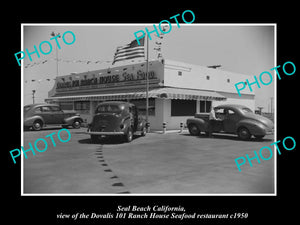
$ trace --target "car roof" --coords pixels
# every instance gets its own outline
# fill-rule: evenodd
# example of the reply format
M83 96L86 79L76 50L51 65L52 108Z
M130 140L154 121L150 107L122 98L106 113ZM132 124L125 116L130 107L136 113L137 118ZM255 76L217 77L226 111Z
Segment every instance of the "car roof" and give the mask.
M226 108L247 108L247 107L242 105L236 104L221 104L223 105L219 105L214 108L218 108L221 107Z
M24 106L24 107L28 107L28 106L32 107L47 106L60 106L58 104L54 104L42 103L38 103L34 104L29 104Z

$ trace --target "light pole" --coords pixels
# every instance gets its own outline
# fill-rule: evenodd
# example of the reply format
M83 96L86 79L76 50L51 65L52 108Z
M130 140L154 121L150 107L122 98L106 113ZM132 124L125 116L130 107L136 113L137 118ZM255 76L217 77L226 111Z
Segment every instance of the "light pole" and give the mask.
M262 114L262 109L265 107L257 107L260 115Z
M37 90L32 90L32 94L33 104L35 104L35 99L34 95L36 91Z
M271 113L273 116L273 97L271 97L271 107L270 105L271 109Z
M58 75L58 53L57 44L56 47L56 78ZM58 36L58 38L61 38L60 33L56 33L53 31L50 35L53 37Z
M149 40L147 35L147 48L146 65L146 128L147 132L150 132L149 114Z

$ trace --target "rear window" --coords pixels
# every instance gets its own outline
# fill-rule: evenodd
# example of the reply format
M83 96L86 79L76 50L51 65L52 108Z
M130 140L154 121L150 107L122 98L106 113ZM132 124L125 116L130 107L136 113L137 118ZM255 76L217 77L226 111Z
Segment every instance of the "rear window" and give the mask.
M252 113L252 110L248 108L242 108L242 111L248 113Z
M31 106L24 106L24 113L28 112L30 110Z
M96 109L96 113L105 113L109 112L112 113L116 113L121 112L122 108L118 105L101 105Z

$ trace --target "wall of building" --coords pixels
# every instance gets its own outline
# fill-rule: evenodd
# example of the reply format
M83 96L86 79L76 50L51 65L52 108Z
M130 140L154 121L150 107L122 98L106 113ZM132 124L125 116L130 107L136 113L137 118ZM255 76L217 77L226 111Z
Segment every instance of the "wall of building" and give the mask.
M237 93L236 89L234 85L239 82L243 81L248 78L250 79L250 76L226 71L219 69L208 68L204 66L200 66L171 60L165 60L164 73L164 85L167 86L184 88L197 89L225 92L233 93ZM254 95L254 92L249 92L251 91L247 88L243 90L243 94L249 94Z
M163 104L163 99L155 99L155 116L151 116L150 114L149 118L150 126L150 130L154 131L158 130L162 127L163 115L164 111Z

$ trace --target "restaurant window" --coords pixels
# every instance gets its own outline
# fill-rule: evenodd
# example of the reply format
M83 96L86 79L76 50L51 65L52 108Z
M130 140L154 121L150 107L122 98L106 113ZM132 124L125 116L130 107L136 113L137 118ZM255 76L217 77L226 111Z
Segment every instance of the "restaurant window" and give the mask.
M201 113L205 113L210 112L211 107L211 103L213 102L209 101L200 101L200 108L199 112Z
M146 116L146 99L134 99L129 101L134 104L137 108L140 115ZM149 98L148 113L149 116L155 116L155 99L153 98Z
M90 108L90 102L88 101L77 101L79 102L75 102L75 110L89 110Z
M172 99L171 102L171 116L194 116L196 112L196 101L194 100L182 100Z
M60 106L62 110L73 110L73 102L63 102L59 103Z
M182 71L178 71L178 76L182 76Z

